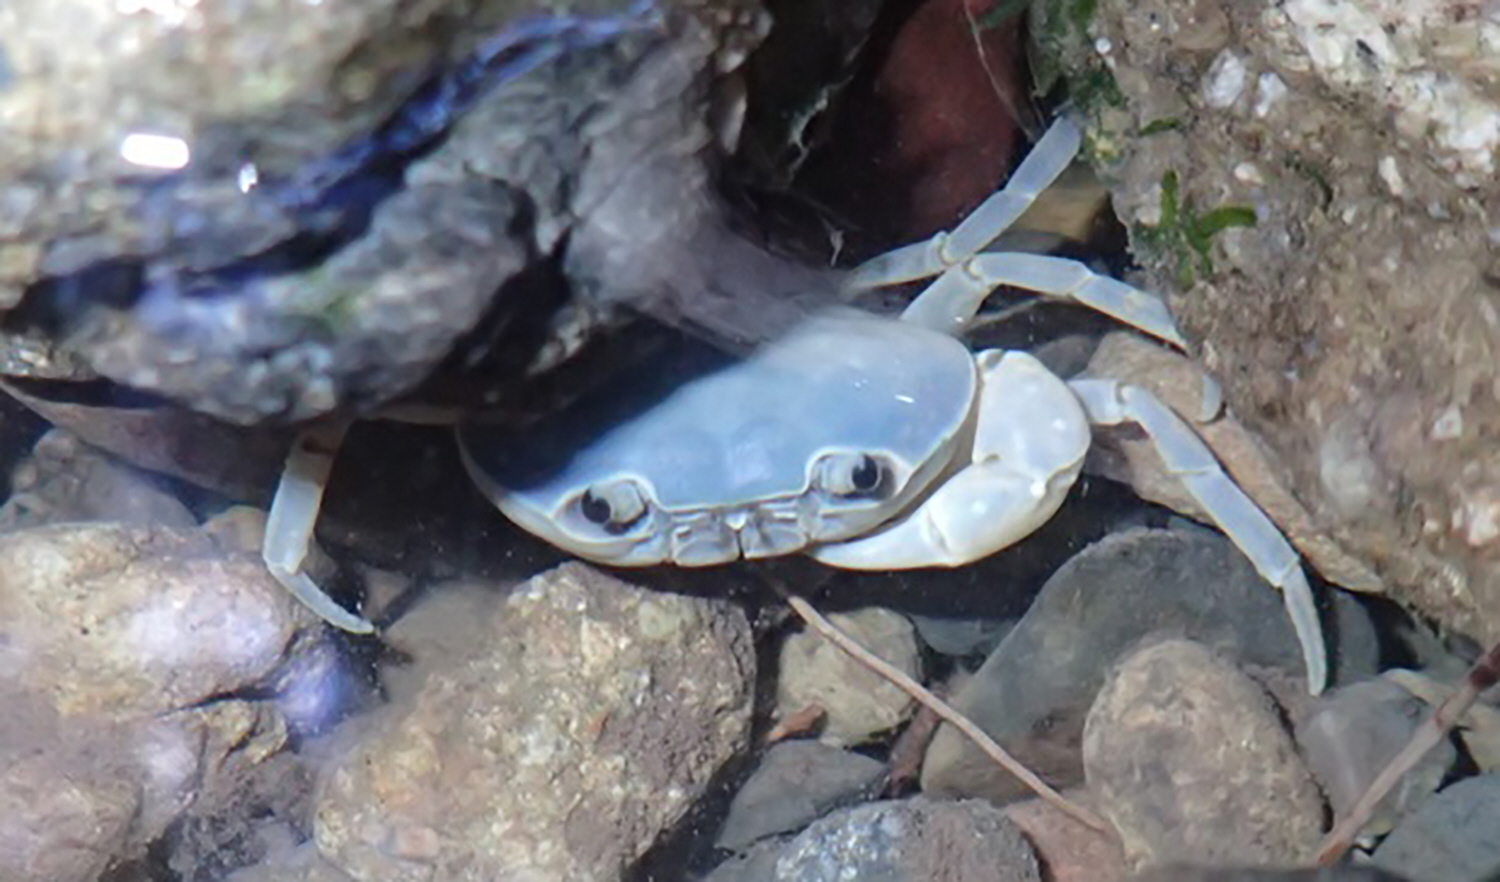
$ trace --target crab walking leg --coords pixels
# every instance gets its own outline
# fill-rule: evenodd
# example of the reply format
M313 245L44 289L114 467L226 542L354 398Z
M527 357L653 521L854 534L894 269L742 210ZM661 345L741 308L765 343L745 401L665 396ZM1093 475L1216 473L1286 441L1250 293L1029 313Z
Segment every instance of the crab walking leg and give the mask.
M1032 291L1048 297L1069 300L1115 318L1121 322L1182 349L1187 347L1163 300L1121 281L1096 273L1077 261L1052 256L1010 252L980 254L961 266L950 269L928 286L907 308L901 319L955 334L962 331L996 287L1007 285Z
M982 385L978 401L970 463L943 481L919 506L880 531L864 538L814 547L807 553L826 564L852 569L896 569L939 566L954 567L982 559L1028 536L1053 516L1076 479L1090 440L1087 414L1065 384L1028 353L990 350L975 355Z
M1083 404L1091 421L1102 426L1133 423L1143 428L1155 444L1168 471L1177 477L1213 520L1253 564L1262 577L1280 590L1304 656L1310 692L1316 695L1324 689L1327 679L1327 654L1316 605L1298 554L1266 514L1235 484L1191 427L1147 390L1114 380L1084 379L1069 383Z
M900 247L875 257L853 270L847 284L856 291L925 278L939 274L977 254L1009 228L1025 211L1071 164L1081 145L1081 131L1069 120L1059 117L1035 145L1001 189L990 196L951 232L940 232L927 240Z
M263 558L272 575L297 599L329 624L346 631L363 634L375 631L373 624L338 605L302 570L310 548L324 490L338 449L350 424L343 420L305 430L294 441L270 509L262 551Z

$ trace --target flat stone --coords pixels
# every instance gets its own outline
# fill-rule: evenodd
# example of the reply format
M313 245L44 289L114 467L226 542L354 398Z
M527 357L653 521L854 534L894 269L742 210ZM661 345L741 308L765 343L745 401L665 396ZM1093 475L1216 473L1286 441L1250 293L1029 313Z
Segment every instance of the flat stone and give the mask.
M740 850L759 840L778 834L797 831L833 809L867 798L884 775L886 765L874 759L817 742L800 740L777 743L767 751L756 770L735 795L716 844L721 849Z
M1407 876L1415 882L1485 882L1500 872L1500 837L1495 836L1500 827L1500 774L1486 774L1460 781L1443 790L1398 825L1374 852L1374 861L1379 867Z

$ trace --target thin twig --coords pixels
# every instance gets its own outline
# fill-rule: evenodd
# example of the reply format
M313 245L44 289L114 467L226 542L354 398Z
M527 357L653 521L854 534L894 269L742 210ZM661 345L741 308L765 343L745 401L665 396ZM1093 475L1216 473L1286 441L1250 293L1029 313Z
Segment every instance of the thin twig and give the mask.
M1405 774L1418 763L1427 752L1443 741L1484 691L1500 681L1500 642L1496 642L1470 669L1464 681L1452 695L1435 708L1431 716L1418 727L1407 744L1397 753L1323 840L1317 858L1318 866L1329 866L1338 861L1350 848L1378 804Z
M832 623L804 599L793 595L774 580L770 580L773 587L810 627L860 663L886 679L929 708L969 738L989 757L1025 784L1046 802L1078 821L1108 836L1114 836L1113 828L1099 816L1067 799L1023 765L968 718L910 677L866 649Z

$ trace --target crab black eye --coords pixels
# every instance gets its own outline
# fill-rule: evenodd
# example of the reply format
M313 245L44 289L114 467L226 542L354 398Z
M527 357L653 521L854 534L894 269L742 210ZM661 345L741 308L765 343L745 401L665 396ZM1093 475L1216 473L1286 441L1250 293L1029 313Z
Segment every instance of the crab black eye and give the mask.
M859 453L831 453L820 458L814 470L814 482L820 488L837 496L857 499L882 498L891 490L892 471L888 463L878 456Z
M879 464L870 455L863 455L859 462L850 474L850 482L855 491L862 492L868 492L878 487L881 479L881 470Z
M601 525L609 523L611 519L612 510L608 500L595 496L592 491L586 491L580 502L580 511L586 519L593 523Z
M638 523L647 514L647 503L639 487L630 479L620 479L597 483L575 499L576 513L585 520L613 535L622 534Z

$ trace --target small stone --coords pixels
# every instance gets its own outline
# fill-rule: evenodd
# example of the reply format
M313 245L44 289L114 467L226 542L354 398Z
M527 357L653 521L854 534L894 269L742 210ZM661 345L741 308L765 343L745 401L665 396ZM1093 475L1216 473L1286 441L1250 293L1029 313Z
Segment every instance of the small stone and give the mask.
M1089 713L1082 749L1090 788L1098 797L1101 810L1116 825L1132 864L1197 863L1214 866L1295 865L1309 858L1317 847L1324 811L1314 785L1268 695L1240 671L1201 644L1173 639L1145 646L1118 666Z
M1484 882L1500 872L1500 838L1494 834L1500 827L1500 774L1487 774L1457 782L1436 795L1399 824L1374 852L1374 863L1381 868L1410 877L1415 882Z
M948 878L968 882L1040 882L1040 873L1033 850L1012 822L998 809L980 800L937 801L920 798L909 800L872 803L837 813L815 823L787 845L777 863L773 882L841 882L852 879L886 882L921 882Z
M831 642L811 631L802 631L788 637L781 648L777 700L778 718L814 704L823 707L827 715L821 740L836 746L858 745L901 724L911 713L914 701L902 690L847 655ZM829 614L828 619L874 654L913 677L919 677L920 659L914 627L904 616L886 609L870 607L850 612Z
M951 701L1008 750L1057 787L1081 783L1083 774L1079 745L1088 708L1114 662L1154 631L1188 636L1232 653L1249 664L1302 677L1301 653L1277 592L1263 581L1239 551L1220 534L1197 528L1168 530L1135 529L1115 534L1081 551L1049 579L1028 613ZM982 796L1001 803L1030 795L1020 782L997 766L955 730L942 726L925 756L922 789L931 795Z
M12 494L0 508L0 531L54 523L83 522L105 522L189 528L198 523L186 506L151 477L88 445L66 430L53 429L36 442L31 454L11 475Z
M1334 690L1316 698L1310 713L1296 727L1296 737L1309 766L1320 781L1337 818L1342 817L1408 741L1413 733L1431 712L1426 703L1397 684L1382 678ZM1458 754L1451 743L1444 741L1426 753L1417 767L1404 774L1398 784L1383 800L1363 830L1366 835L1387 833L1397 820L1434 793Z
M1046 867L1048 882L1118 882L1125 877L1125 859L1118 839L1083 824L1040 798L1033 798L1005 806L1004 812L1019 828L1035 849L1042 865ZM1082 789L1063 793L1073 802L1088 805L1093 799Z
M717 847L737 851L770 836L799 830L835 808L864 800L883 777L886 766L875 759L813 741L787 741L772 746L761 759L760 765L735 795L717 841Z
M748 734L755 663L749 627L739 609L726 602L647 591L577 562L537 575L488 608L476 605L467 633L481 636L470 644L415 659L424 672L409 674L370 733L333 767L323 783L316 810L314 840L332 865L362 881L614 880L693 805L722 763L744 747ZM410 647L431 646L443 633L413 634L410 625L402 641ZM443 615L425 619L440 629L450 623Z

